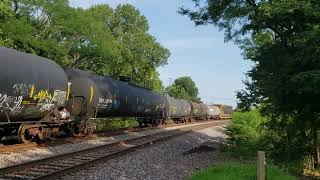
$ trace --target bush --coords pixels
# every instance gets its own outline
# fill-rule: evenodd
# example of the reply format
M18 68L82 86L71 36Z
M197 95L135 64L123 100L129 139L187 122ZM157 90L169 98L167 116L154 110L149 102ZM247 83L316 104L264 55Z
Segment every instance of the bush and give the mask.
M256 165L250 164L223 164L221 165L213 166L199 172L191 177L190 180L209 180L213 179L218 180L255 180L257 175L256 174L257 170L256 169ZM275 166L271 165L267 165L266 170L266 179L269 180L296 180L297 178L290 176L286 174L280 170Z
M260 114L258 110L254 110L246 112L234 112L231 118L231 123L227 129L227 133L229 137L228 142L230 146L230 150L233 156L241 159L244 158L247 160L253 160L256 156L257 151L261 150L266 151L267 161L277 165L287 172L290 172L291 174L300 175L303 171L303 159L299 159L299 154L301 154L301 146L298 145L299 141L292 141L291 145L286 142L287 138L285 137L286 132L281 133L271 129L266 125L269 123L268 119Z
M104 118L102 119L98 119L96 120L97 126L97 130L116 130L133 127L137 127L138 126L138 122L133 118L118 118L108 119Z
M238 157L255 157L257 149L258 150L259 150L260 134L259 129L260 131L260 125L265 122L267 122L265 118L261 116L258 110L251 110L253 111L245 112L234 112L231 117L231 122L228 128L227 127L227 131L228 137L229 135L228 141L231 146L231 150L233 154L234 155Z

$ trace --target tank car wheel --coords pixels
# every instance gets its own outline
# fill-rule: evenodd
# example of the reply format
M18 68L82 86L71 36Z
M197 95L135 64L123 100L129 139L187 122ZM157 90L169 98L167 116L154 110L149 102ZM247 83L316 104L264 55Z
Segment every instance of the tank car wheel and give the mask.
M183 117L182 122L182 123L186 123L187 122L185 117L184 119Z
M144 118L143 121L144 126L142 127L147 127L148 125L148 123L146 118Z
M18 132L18 136L19 142L24 143L28 143L34 139L34 137L30 134L28 130L31 126L32 125L28 123L24 123L20 125Z
M5 130L1 128L0 129L0 141L5 135Z
M86 135L84 133L77 128L74 128L72 132L72 135L75 137L83 137Z
M142 128L143 126L143 122L139 121L138 120L139 127Z
M76 124L73 125L72 129L72 133L74 137L83 137L88 135L92 135L95 132L96 128L96 124L94 122L88 121L87 122Z
M153 124L154 127L158 127L161 123L161 121L158 117L157 119L154 119Z
M162 125L166 125L167 124L167 120L166 119L162 119L161 124Z

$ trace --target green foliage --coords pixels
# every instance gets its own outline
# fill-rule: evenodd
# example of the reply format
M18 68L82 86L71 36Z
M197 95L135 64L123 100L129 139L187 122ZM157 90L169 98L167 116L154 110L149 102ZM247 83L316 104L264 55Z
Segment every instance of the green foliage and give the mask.
M213 179L222 180L255 180L257 175L256 164L234 164L228 163L230 164L224 164L213 166L199 172L191 177L190 180L209 180ZM296 180L297 178L290 176L286 174L277 167L272 165L267 165L266 168L266 179L271 180Z
M261 124L266 122L265 118L261 116L257 109L252 111L246 112L234 112L231 117L231 122L227 129L227 133L229 137L228 140L229 143L232 147L231 151L232 149L233 155L234 155L238 157L243 157L250 158L254 157L258 149L259 151L259 144L261 135L259 131L260 129Z
M36 54L54 60L64 67L69 68L73 67L93 72L102 75L108 75L114 78L118 78L118 76L127 76L131 77L134 83L151 89L157 91L162 91L162 85L157 71L157 67L165 65L170 54L168 50L160 45L152 35L148 34L149 26L147 20L137 9L130 5L121 5L113 9L106 5L97 5L86 9L70 7L68 0L61 0L53 1L39 0L35 1L27 0L5 0L0 2L0 45L10 47L24 52Z
M289 138L282 138L286 133L282 130L280 125L277 133L274 129L276 128L269 129L267 125L268 123L273 122L267 117L263 117L258 110L250 110L252 111L240 112L238 111L233 113L232 115L230 124L227 129L227 133L229 137L228 142L233 156L242 159L252 159L256 157L256 152L260 150L266 151L268 159L268 161L280 166L284 169L293 174L300 175L303 169L303 161L299 155L303 152L306 147L301 145L301 139L299 139L299 136L295 137L291 137L290 142L287 142Z
M119 130L127 128L138 127L138 122L133 118L115 118L111 119L98 119L95 121L97 124L97 130Z
M247 74L250 80L245 83L247 89L236 92L239 99L239 108L243 110L248 110L253 107L260 106L263 113L270 117L270 121L266 124L266 128L276 135L273 137L275 148L280 152L287 152L288 156L281 156L288 158L287 161L291 158L303 157L307 154L312 155L315 160L314 166L320 166L320 156L319 139L320 121L319 117L320 111L320 104L318 101L320 98L320 65L319 61L320 53L319 49L320 45L320 4L318 0L288 0L284 1L264 0L260 1L256 0L247 0L243 1L233 0L209 0L204 3L198 0L194 0L196 4L196 10L181 8L180 13L189 16L197 25L208 24L212 24L225 31L226 40L234 40L243 50L244 57L254 62L254 66Z
M174 83L166 88L166 91L170 96L182 99L185 99L190 101L199 102L201 101L199 97L198 96L199 93L195 83L190 77L180 77L174 81Z

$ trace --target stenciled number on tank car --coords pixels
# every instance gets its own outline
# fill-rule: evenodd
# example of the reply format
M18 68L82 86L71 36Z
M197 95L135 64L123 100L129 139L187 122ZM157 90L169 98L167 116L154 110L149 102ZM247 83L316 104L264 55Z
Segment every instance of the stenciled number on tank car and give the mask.
M98 103L99 108L106 108L113 104L113 100L111 99L109 99L99 98L99 105Z
M23 96L16 96L18 97L13 96L9 96L6 94L0 94L0 111L3 112L9 112L11 114L15 114L20 113L23 108L23 106L21 106L22 100L23 100Z

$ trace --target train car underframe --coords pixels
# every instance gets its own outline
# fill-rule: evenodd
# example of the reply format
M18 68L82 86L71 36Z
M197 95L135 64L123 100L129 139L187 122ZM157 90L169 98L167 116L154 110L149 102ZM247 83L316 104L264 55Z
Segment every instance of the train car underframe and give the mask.
M12 123L4 123L0 124L0 141L3 137L10 136L16 136L21 143L28 143L33 140L37 141L41 141L52 137L69 136L84 136L89 135L94 133L95 129L95 123L90 120L86 121L81 121L69 119L64 120L60 120L55 122L37 121L16 122Z
M192 121L192 117L187 116L187 117L172 118L171 118L176 124L181 123L191 123Z
M157 127L161 124L162 125L166 124L166 119L163 117L139 117L138 119L137 117L138 124L139 122L139 127L145 127L149 125L149 124L153 127Z

